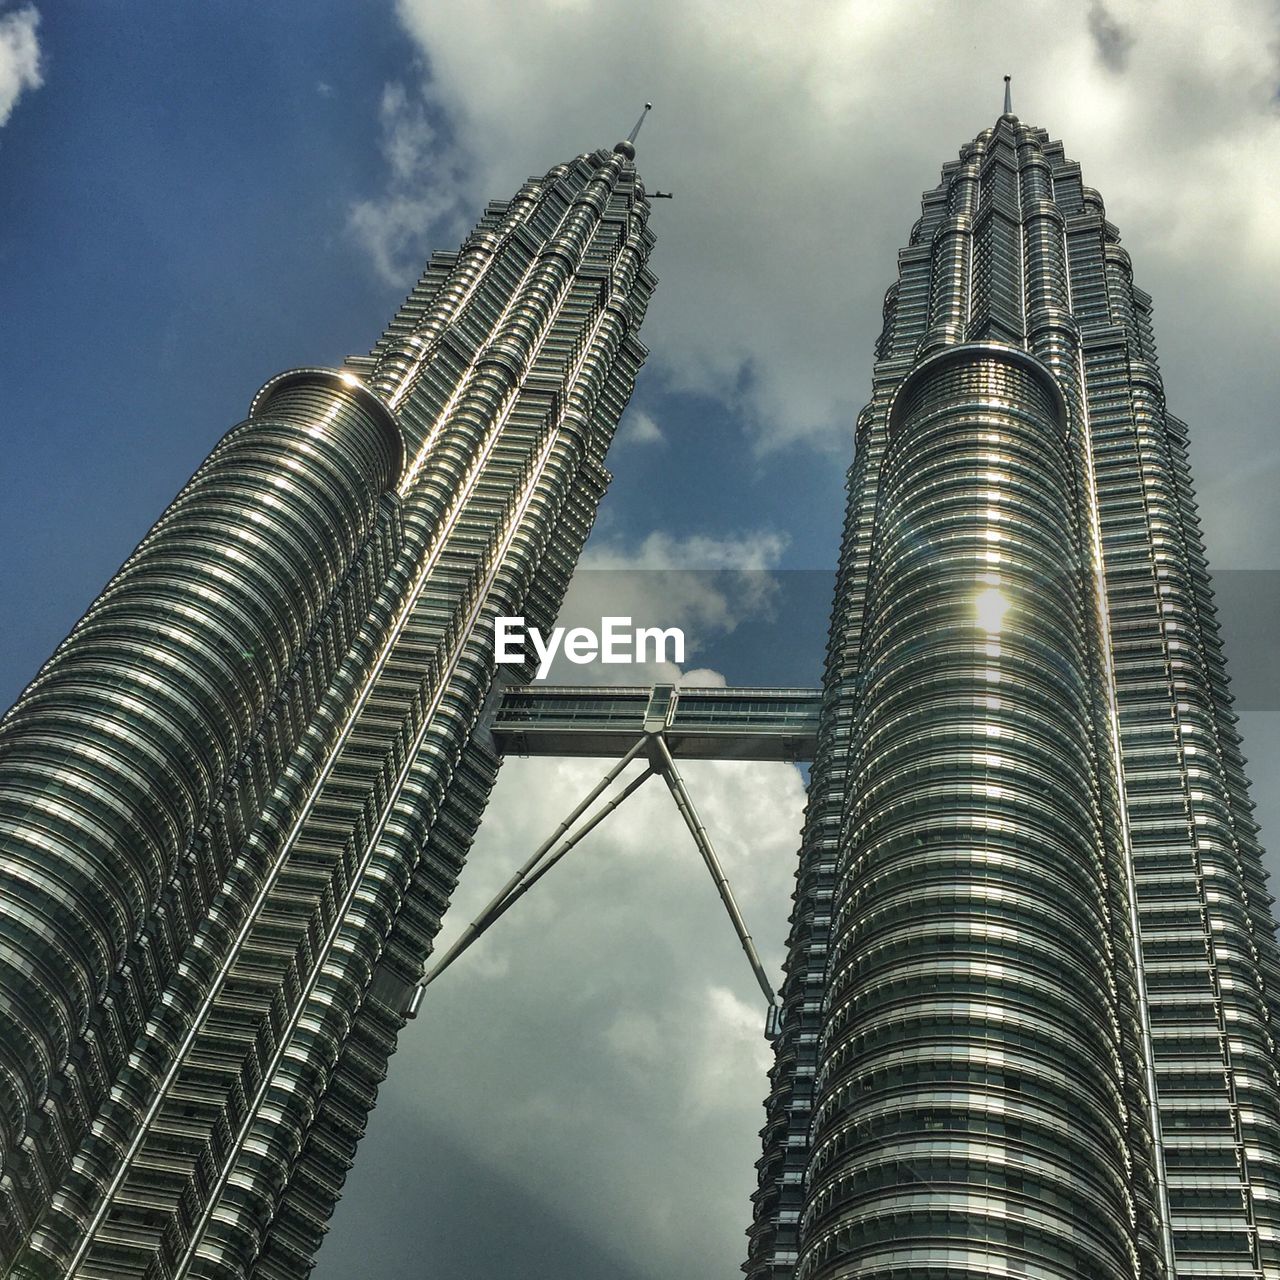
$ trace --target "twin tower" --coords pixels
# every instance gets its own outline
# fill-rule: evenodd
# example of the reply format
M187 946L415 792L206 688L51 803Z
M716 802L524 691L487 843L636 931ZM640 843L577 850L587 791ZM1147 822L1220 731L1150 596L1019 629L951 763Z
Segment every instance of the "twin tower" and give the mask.
M1177 1280L1280 1277L1280 965L1189 478L1185 425L1165 410L1149 310L1099 198L1048 135L1017 120L1006 112L945 167L901 255L856 436L749 1246L751 1280ZM495 617L550 628L608 482L605 454L646 352L637 337L651 290L649 201L635 169L634 137L533 178L508 202L491 205L457 253L437 254L373 350L339 370L297 369L267 383L0 722L0 1262L14 1278L295 1280L309 1271L501 763L489 730Z

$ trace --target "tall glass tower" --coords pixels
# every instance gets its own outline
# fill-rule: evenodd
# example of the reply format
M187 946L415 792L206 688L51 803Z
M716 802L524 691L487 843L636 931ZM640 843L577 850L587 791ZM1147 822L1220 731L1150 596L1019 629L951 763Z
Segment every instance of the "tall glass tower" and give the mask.
M870 403L859 417L826 667L823 710L804 836L747 1272L754 1279L1035 1276L1043 1280L1280 1277L1280 1102L1275 1035L1280 966L1189 475L1186 426L1166 410L1146 295L1099 197L1046 132L1019 122L1006 99L1004 114L945 166L916 223L885 302Z
M309 1269L494 779L498 760L481 718L493 679L492 618L512 614L549 627L608 480L604 455L645 353L637 335L651 290L649 204L634 166L633 138L559 166L488 209L457 253L437 254L373 350L340 370L296 369L266 384L0 723L0 1271L17 1277L294 1279Z

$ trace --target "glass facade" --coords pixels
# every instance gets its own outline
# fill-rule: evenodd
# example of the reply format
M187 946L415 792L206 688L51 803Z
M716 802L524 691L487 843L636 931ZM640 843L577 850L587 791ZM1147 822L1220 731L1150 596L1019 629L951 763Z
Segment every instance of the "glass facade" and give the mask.
M900 258L876 352L873 399L859 418L827 657L825 683L747 1264L753 1280L1019 1275L1052 1278L1280 1277L1280 1099L1275 1042L1276 944L1187 466L1186 427L1164 405L1146 294L1136 287L1116 230L1059 143L1007 112L945 167Z
M637 335L652 287L648 202L628 141L557 167L488 210L456 254L437 254L373 351L339 371L297 370L268 383L0 724L0 1269L13 1276L285 1278L308 1272L497 771L498 757L480 719L493 679L492 618L513 614L549 629L608 480L603 458L645 353Z

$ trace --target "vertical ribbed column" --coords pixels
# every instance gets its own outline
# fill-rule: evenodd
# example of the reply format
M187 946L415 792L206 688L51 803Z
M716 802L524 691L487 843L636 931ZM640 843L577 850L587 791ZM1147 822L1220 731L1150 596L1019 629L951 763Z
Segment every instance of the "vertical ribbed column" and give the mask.
M1082 567L1093 580L1085 619L1091 636L1089 680L1092 695L1097 786L1103 821L1104 848L1122 1045L1130 1176L1144 1276L1174 1269L1156 1092L1156 1076L1137 908L1137 898L1112 659L1113 647L1105 581L1092 431L1078 325L1072 313L1064 214L1052 198L1054 177L1038 131L1020 125L1017 131L1023 226L1023 272L1028 346L1052 374L1064 397L1072 427L1069 452L1075 486L1081 497Z
M1167 415L1150 324L1150 298L1134 285L1129 260L1096 192L1081 187L1075 202L1074 167L1058 162L1054 183L1066 199L1068 260L1073 307L1080 329L1094 484L1098 501L1121 757L1158 1109L1154 1130L1162 1149L1170 1234L1177 1276L1270 1277L1279 1261L1275 1188L1280 1177L1280 1111L1268 995L1275 987L1270 955L1274 933L1226 683L1180 425Z
M841 851L810 1167L797 1277L807 1280L928 1268L949 1276L984 1277L1018 1263L1044 1277L1128 1280L1137 1273L1122 1093L1123 1075L1101 829L1091 754L1090 657L1064 408L1053 379L1035 360L1007 348L953 347L915 369L898 394L881 485L864 642L862 706L857 720L851 809Z
M0 1148L13 1152L134 938L142 929L194 833L199 829L371 528L379 496L394 485L403 459L399 431L383 406L353 380L321 371L299 371L276 380L259 394L249 419L226 436L0 724L0 1084ZM22 1153L6 1177L5 1253L44 1189L23 1183Z
M885 293L883 331L877 344L874 398L858 417L854 460L846 479L848 495L824 670L824 699L799 859L779 1023L764 1124L747 1260L741 1269L753 1280L780 1280L793 1276L797 1257L827 963L836 860L846 796L854 718L861 687L860 665L871 540L885 446L887 416L895 391L913 363L907 353L923 342L935 347L955 344L963 337L971 275L972 217L978 196L977 166L983 150L981 138L944 171L944 183L925 195L923 215L912 230L911 247L900 254L901 276Z
M921 355L964 340L968 316L974 215L978 205L979 182L977 160L971 157L959 169L948 188L948 218L935 232L932 244L932 261L929 329L919 351Z
M498 423L530 365L595 232L626 161L616 153L592 175L533 258L500 312L489 302L491 328L445 416L409 467L414 506L442 521L461 499L474 458ZM396 408L412 391L416 381L431 370L430 342L415 334L405 346L418 354L418 362L406 369L402 352L394 350L382 356L370 375L370 384Z
M425 272L368 358L356 357L352 362L358 366L369 365L378 370L378 381L394 393L430 353L435 352L448 326L455 321L470 300L501 268L504 246L545 199L548 187L567 173L567 166L557 166L540 179L530 179L513 200L505 204L491 204L480 224L475 227L459 251L434 253Z
M969 336L973 339L987 339L1021 344L1024 336L1024 287L1020 246L1021 196L1016 145L1016 121L1005 115L985 140L981 156L979 208L974 220L974 257L969 308Z

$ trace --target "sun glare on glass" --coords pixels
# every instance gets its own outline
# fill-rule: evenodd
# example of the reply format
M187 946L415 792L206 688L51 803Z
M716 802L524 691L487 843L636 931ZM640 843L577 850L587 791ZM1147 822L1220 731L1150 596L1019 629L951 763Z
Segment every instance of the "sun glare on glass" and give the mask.
M993 587L981 592L975 599L976 620L979 627L991 635L999 634L1002 630L1004 618L1010 607L1010 603L1001 591Z

